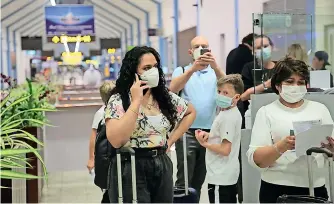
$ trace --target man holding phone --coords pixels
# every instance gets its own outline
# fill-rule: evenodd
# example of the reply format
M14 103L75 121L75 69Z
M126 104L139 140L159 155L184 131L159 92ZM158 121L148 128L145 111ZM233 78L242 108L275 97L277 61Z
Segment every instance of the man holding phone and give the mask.
M192 58L192 62L183 68L179 67L175 69L172 76L172 80L169 87L172 92L179 93L181 97L191 102L194 106L197 112L195 121L186 134L187 139L188 163L188 168L189 186L197 190L198 194L200 195L202 185L204 182L206 174L205 153L205 148L200 145L195 136L195 130L199 129L209 132L215 116L216 108L215 95L216 97L216 86L217 80L226 75L217 63L209 48L208 42L203 36L196 36L191 42L191 47L188 52ZM177 158L177 180L175 185L180 187L184 186L184 169L183 146L182 138L175 143Z

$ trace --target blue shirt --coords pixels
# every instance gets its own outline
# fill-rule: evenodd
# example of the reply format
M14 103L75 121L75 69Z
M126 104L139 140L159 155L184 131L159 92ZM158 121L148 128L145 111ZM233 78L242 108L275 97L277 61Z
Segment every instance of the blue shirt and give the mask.
M217 89L216 88L217 79L214 70L210 67L200 71L194 72L187 82L182 92L181 97L193 104L197 112L195 121L190 128L203 129L210 129L216 114L216 105L215 98ZM182 67L178 67L173 71L172 79L177 77L183 74ZM192 64L187 65L189 66L183 67L187 70L191 68Z

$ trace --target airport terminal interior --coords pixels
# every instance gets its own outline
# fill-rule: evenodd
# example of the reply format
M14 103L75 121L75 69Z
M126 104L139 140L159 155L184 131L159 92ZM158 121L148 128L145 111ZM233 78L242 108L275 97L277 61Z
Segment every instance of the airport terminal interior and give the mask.
M171 158L174 190L173 201L182 198L185 203L222 203L221 197L230 191L215 188L225 182L231 173L230 167L210 166L213 153L223 165L236 165L235 173L240 171L232 183L225 184L235 186L235 203L260 203L260 188L270 172L274 174L277 169L300 165L305 173L300 185L305 189L309 187L305 151L299 149L313 147L327 151L322 167L323 187L328 200L334 201L334 169L333 165L334 139L333 123L334 115L334 0L30 0L1 0L1 65L1 129L0 152L1 203L111 203L113 187L101 188L96 182L97 175L101 173L97 170L96 153L97 137L103 131L107 142L114 145L116 140L110 139L112 118L124 113L111 105L113 96L108 95L113 89L105 90L104 85L115 86L118 93L132 94L144 86L153 89L163 83L181 101L189 101L187 112L180 114L177 106L177 117L181 117L172 135L185 126L186 121L196 121L187 126L188 132L183 131L184 137L192 136L199 147L195 151L204 151L199 160L199 153L193 159L188 157L188 174L194 177L206 166L207 172L189 180L184 194L179 191L185 187L174 184L179 174L184 174L178 164L177 143L168 147L167 155ZM297 138L295 148L282 153L272 137L271 151L280 155L265 170L255 167L255 156L249 156L254 137L255 127L263 107L279 99L273 88L274 80L271 70L280 65L279 60L296 61L304 66L309 78L298 79L307 81L307 89L298 101L314 101L321 104L328 113L327 123L315 123L312 117L299 126L303 131L292 130L289 135ZM236 105L240 111L239 140L233 140L231 153L216 153L201 143L196 129L212 131L214 124L201 115L210 112L212 100L215 110L227 110ZM242 92L225 101L229 106L219 105L216 85L219 78L231 76L236 73L243 84ZM145 81L142 87L134 82L134 75L127 75L145 62L144 57L137 60L139 51L154 54L147 45L157 51L160 61L143 68L147 75L138 72L139 79ZM201 56L206 56L209 61L204 68L190 72ZM171 106L171 101L161 104L147 102L147 109ZM285 154L293 154L296 160L281 168ZM140 118L138 112L134 109L132 101L123 118L136 114ZM108 165L105 181L110 185L112 168L117 164ZM218 169L223 170L213 187L211 174ZM311 140L297 139L317 129ZM231 145L230 139L218 139L222 149L226 141ZM138 202L143 202L142 190L138 188ZM181 88L175 88L182 75L184 82ZM200 187L196 188L193 180L199 180L203 177ZM124 131L132 126L128 123L122 127ZM274 74L276 80L286 76ZM283 94L283 86L279 100L285 100ZM233 154L237 162L229 163ZM305 196L312 196L311 191L306 190ZM318 190L319 184L315 183L312 187ZM110 96L109 106L103 109ZM196 111L196 119L189 116ZM132 194L124 194L124 201ZM291 92L290 99L298 97ZM186 200L192 196L198 201ZM165 138L163 146L170 144ZM108 98L105 103L102 91ZM96 124L97 114L102 115ZM154 75L155 66L160 71ZM107 128L100 131L100 124ZM163 94L157 90L152 94ZM152 203L156 196L151 194ZM158 76L158 82L151 78ZM266 132L263 128L257 132ZM208 139L214 134L210 132ZM240 101L234 103L237 97Z

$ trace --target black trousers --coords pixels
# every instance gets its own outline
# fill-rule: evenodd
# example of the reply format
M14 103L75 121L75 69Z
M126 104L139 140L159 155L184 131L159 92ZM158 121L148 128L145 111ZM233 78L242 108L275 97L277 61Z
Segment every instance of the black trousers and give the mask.
M237 186L238 202L241 203L243 202L243 194L242 177L242 166L241 147L240 145L239 156L240 170L239 177L237 182ZM244 104L240 99L237 104L238 109L242 116L242 124L241 129L245 129L245 115Z
M197 191L198 195L200 196L202 186L205 180L206 174L206 170L205 157L206 149L200 145L194 135L194 131L190 130L186 133L187 153L188 175L189 186L193 188ZM180 138L175 144L177 159L177 179L175 185L179 187L184 187L184 165L183 142L183 138ZM208 132L211 130L203 130Z
M165 153L152 157L136 157L136 173L137 195L138 203L173 203L173 168L171 159ZM123 203L132 203L132 180L131 161L129 156L122 156L122 167ZM109 197L111 203L118 203L118 189L117 166L116 158L117 157L113 158L110 170L110 184Z
M212 203L237 203L237 184L224 186L220 185L218 185L208 184L208 192L209 202ZM218 199L220 200L217 200Z
M285 194L286 195L309 195L309 188L296 187L292 186L286 186L273 184L266 182L262 180L260 189L259 198L260 203L276 203L278 197ZM314 189L315 195L317 197L328 199L328 195L327 190L325 186L324 186L319 187Z

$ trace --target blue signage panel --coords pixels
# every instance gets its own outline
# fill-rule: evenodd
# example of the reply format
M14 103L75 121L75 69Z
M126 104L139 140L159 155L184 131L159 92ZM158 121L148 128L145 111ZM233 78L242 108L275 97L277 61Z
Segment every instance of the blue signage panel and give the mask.
M94 18L94 13L93 6L51 6L49 7L45 7L46 28L46 32L47 36L64 35L95 35Z

